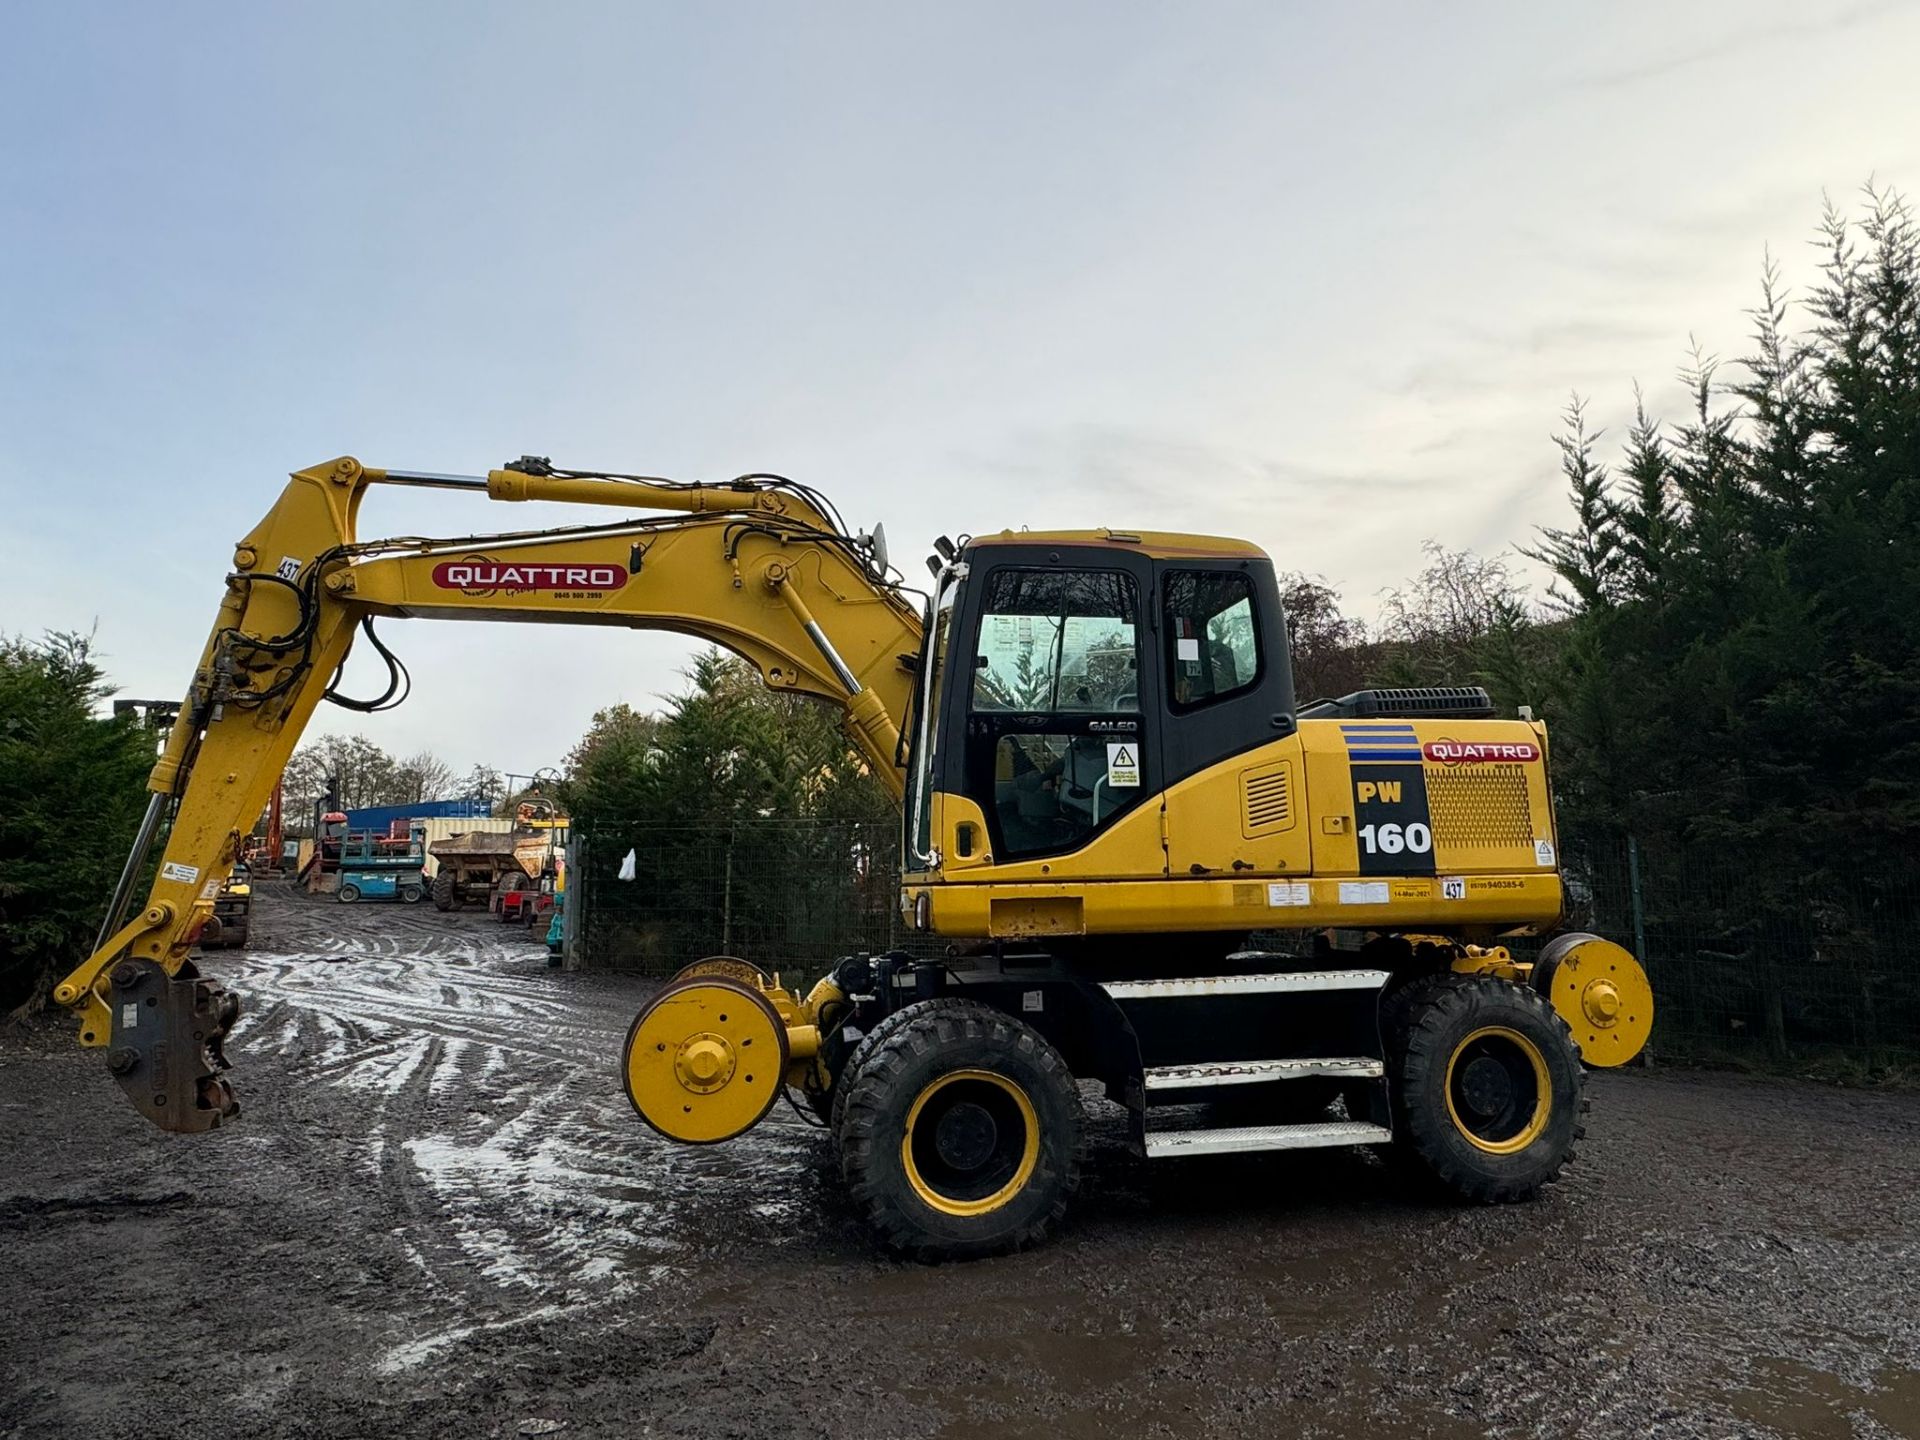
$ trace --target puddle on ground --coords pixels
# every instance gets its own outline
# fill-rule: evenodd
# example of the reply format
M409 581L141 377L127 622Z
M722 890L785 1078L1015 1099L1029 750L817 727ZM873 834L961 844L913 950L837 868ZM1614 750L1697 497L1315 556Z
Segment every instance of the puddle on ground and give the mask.
M1780 1433L1810 1440L1852 1440L1860 1431L1854 1417L1867 1416L1898 1436L1920 1436L1920 1371L1894 1367L1876 1374L1871 1389L1861 1388L1831 1374L1791 1360L1768 1357L1755 1365L1758 1383L1726 1392L1727 1405L1740 1420L1765 1426Z

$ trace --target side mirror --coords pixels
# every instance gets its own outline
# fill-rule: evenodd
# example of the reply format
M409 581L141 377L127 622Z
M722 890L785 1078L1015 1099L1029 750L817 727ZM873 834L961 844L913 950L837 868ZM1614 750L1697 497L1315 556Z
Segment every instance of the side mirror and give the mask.
M883 523L876 523L871 532L863 537L869 554L878 572L883 576L888 568L888 551Z

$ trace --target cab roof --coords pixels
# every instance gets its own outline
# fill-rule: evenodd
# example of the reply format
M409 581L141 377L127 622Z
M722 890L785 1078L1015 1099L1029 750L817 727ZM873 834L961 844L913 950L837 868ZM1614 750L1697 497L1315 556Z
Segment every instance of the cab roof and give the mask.
M1100 528L1087 530L1005 531L973 537L967 548L991 546L1085 546L1129 551L1155 558L1196 558L1267 559L1265 551L1251 542L1231 538L1184 533Z

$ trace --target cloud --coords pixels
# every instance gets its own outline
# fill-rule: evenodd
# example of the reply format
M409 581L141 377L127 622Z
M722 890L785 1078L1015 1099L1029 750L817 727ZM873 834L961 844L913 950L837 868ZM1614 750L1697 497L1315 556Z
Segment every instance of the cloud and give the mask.
M1804 13L1818 13L1818 18L1767 25L1755 22L1743 12L1713 40L1679 48L1644 61L1601 68L1574 76L1569 84L1575 89L1602 91L1636 86L1794 42L1838 35L1886 15L1909 11L1901 0L1878 0L1834 10L1809 5Z

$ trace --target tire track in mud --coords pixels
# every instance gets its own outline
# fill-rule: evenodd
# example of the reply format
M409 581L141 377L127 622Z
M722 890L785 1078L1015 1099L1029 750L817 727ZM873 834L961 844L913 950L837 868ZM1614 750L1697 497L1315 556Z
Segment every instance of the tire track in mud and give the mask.
M272 1064L298 1085L325 1087L322 1108L354 1117L304 1163L348 1166L367 1177L378 1197L380 1236L425 1289L426 1303L377 1364L388 1374L418 1366L476 1331L608 1311L682 1274L721 1244L788 1242L796 1224L818 1223L821 1139L793 1118L777 1113L743 1141L727 1147L673 1147L645 1130L619 1089L618 1053L643 985L547 970L544 948L522 931L470 915L413 912L273 896L256 950L212 960L211 968L243 997L244 1015L228 1048L244 1086L247 1070Z

